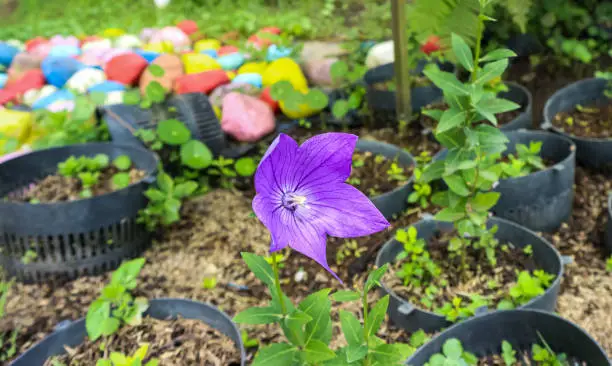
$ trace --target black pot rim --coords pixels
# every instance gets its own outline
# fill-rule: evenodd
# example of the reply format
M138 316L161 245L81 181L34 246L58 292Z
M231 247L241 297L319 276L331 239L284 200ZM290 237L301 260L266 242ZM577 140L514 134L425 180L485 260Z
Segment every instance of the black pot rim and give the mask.
M399 155L404 155L405 157L409 157L412 161L411 167L414 167L416 165L413 156L408 152L401 148L396 145L371 139L363 139L359 138L356 145L355 150L358 151L370 151L364 148L359 149L359 141L363 141L369 143L374 143L379 145L382 147L392 148L396 149ZM390 191L385 192L373 197L367 197L371 200L381 197L384 197L392 195L400 191L406 187L414 183L414 172L405 184Z
M541 125L541 128L545 130L551 130L558 134L565 136L567 138L576 140L584 142L597 143L612 142L612 137L608 138L588 137L579 136L567 133L559 129L551 122L553 117L550 112L550 105L552 100L557 97L564 92L568 88L573 87L580 85L590 83L599 80L604 80L604 79L592 77L592 78L583 79L567 85L557 91L549 97L545 104L543 111L544 117L544 121Z
M561 321L571 324L576 330L581 332L597 346L603 355L604 355L608 358L607 354L595 339L581 327L575 323L558 315L558 314L537 309L517 308L518 309L504 310L500 310L497 312L510 313L532 313L553 318L557 318ZM442 337L460 327L468 327L472 322L479 321L484 321L488 317L492 316L494 313L487 313L483 314L479 314L452 325L435 336L434 339ZM408 361L412 360L415 355L419 352L418 348L413 355L408 358ZM425 344L421 349L426 346Z
M237 335L241 334L238 327L226 313L215 306L211 304L194 300L181 298L157 298L149 300L149 306L155 303L174 303L178 302L183 303L187 303L192 305L203 306L213 310L225 321L232 325L232 329ZM76 325L78 323L85 323L85 318L80 318L67 324L61 328L53 331L44 338L32 346L18 357L11 362L11 366L18 363L26 353L34 351L39 345L43 344L46 340L57 332L68 327ZM241 356L241 365L244 366L246 363L246 351L241 337L238 337L238 343L234 342L235 346L239 351ZM202 322L208 325L210 325L203 321ZM82 341L85 342L86 338ZM228 337L230 336L226 335L224 336Z
M119 144L111 142L94 142L92 143L75 144L32 151L1 163L0 166L8 162L16 162L24 158L30 158L34 155L42 155L52 150L58 150L75 147L96 147L111 146L126 150L135 150L150 155L154 160L156 164L154 169L147 171L145 176L140 180L129 185L121 189L87 198L82 198L72 201L64 201L48 203L39 203L35 205L41 207L69 205L79 202L117 196L124 190L143 183L152 183L155 179L154 175L157 173L157 167L160 162L159 156L151 150L126 144ZM4 204L7 204L19 206L24 205L32 205L32 203L11 201Z
M556 255L557 260L560 264L558 273L555 274L555 279L546 289L545 293L558 286L560 283L563 273L563 261L560 254L557 249L544 238L538 235L533 231L513 222L499 217L493 216L489 220L495 223L495 221L515 227L513 229L523 230L533 235L538 237L550 247L551 247ZM437 313L420 307L399 296L385 283L384 278L380 281L383 290L401 304L408 304L412 307L428 315L445 319L445 317ZM390 245L394 242L395 232L393 232L393 237L386 242L379 250L375 262L377 266L379 266L381 256L384 248ZM544 293L532 299L528 302L512 310L518 310L527 308L533 304L538 299L544 295ZM436 221L432 219L422 219L417 222L426 221ZM491 309L487 312L496 312L502 310ZM411 226L400 228L401 229L406 229Z

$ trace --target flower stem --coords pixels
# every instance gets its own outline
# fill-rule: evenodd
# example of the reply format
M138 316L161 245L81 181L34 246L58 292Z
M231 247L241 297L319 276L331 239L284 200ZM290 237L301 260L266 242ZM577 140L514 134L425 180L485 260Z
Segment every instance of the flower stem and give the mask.
M368 310L367 293L364 287L364 290L362 296L362 302L363 312L364 324L363 329L364 327L364 341L366 346L369 350L369 337L367 329L368 329ZM369 354L366 354L366 356L364 360L363 366L368 366L370 365Z
M273 269L276 288L278 295L282 313L284 315L288 314L287 313L283 292L282 293L279 276L279 272L277 260L275 253L272 253L271 258L272 256L272 265Z

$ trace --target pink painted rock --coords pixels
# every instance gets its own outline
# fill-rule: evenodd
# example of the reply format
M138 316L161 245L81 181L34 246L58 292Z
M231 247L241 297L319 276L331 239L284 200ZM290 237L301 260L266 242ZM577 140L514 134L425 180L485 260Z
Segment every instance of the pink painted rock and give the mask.
M213 90L221 85L229 83L230 80L227 74L224 70L213 70L199 73L183 75L176 80L174 89L177 94L182 94L199 92L208 94Z
M259 89L251 84L245 83L233 83L231 84L222 85L216 88L211 94L209 99L212 105L222 107L223 103L223 99L229 94L233 92L237 92L255 97L259 94Z
M180 51L190 48L191 42L189 38L182 30L177 27L165 27L160 30L154 33L148 43L161 43L165 41L172 43L176 51Z
M31 52L32 50L41 44L43 44L48 42L45 38L41 37L37 37L29 40L25 43L26 49L27 52Z
M275 129L275 123L274 114L268 105L254 97L235 92L232 92L223 98L223 112L221 124L222 130L239 141L253 142L257 141Z
M44 43L40 43L34 47L29 52L41 58L43 58L47 57L53 46L51 43L47 42L42 42Z
M158 30L159 29L153 28L143 28L139 36L142 42L144 43L148 43L152 37Z
M65 37L60 35L56 35L50 39L50 43L55 46L61 45L64 46L70 46L79 47L80 43L80 42L77 37L71 36L69 36Z
M333 81L331 75L331 66L339 59L335 58L328 58L324 59L318 59L306 60L304 63L304 69L306 76L311 83L317 86L333 86Z
M132 51L124 49L112 48L110 49L106 49L102 51L102 57L101 55L103 65L107 63L114 58L118 56L129 54L134 54Z
M19 157L28 153L32 151L31 150L30 148L24 147L26 148L21 148L20 150L4 155L0 156L0 164L15 158Z
M90 66L103 66L105 63L106 56L109 52L109 49L94 48L86 51L77 59L84 64Z
M114 57L105 65L104 70L107 76L107 80L116 81L125 85L134 85L148 65L148 62L140 55L133 53L127 53Z
M147 86L151 81L158 81L166 91L171 91L177 79L184 75L183 65L181 60L178 56L170 54L162 54L153 61L152 64L160 66L164 71L164 75L161 77L155 77L147 70L144 71L139 82L141 92L144 94Z

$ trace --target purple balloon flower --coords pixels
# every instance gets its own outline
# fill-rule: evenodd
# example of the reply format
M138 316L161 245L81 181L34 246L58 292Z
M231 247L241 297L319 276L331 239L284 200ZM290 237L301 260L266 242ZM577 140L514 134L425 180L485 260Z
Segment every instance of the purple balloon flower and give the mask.
M354 187L346 183L351 172L352 156L358 137L352 134L340 133L325 133L310 138L300 146L290 137L281 133L273 142L262 159L255 174L255 186L257 194L253 201L253 208L256 215L271 233L271 252L275 252L288 246L313 259L341 281L329 267L326 256L326 236L350 238L373 234L387 228L390 224L367 197Z

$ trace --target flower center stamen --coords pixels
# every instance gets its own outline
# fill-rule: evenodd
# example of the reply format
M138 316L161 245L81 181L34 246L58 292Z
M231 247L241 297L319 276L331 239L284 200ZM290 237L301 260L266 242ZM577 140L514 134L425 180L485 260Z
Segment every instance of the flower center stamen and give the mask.
M286 193L282 195L281 201L282 205L287 209L294 211L296 210L298 206L303 205L304 205L306 201L306 197L292 193Z

